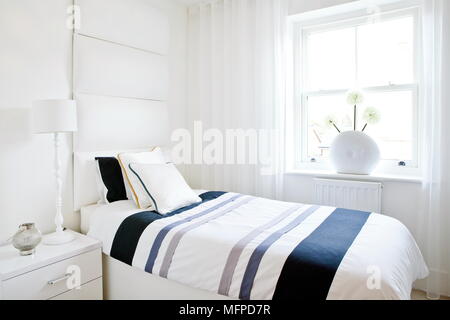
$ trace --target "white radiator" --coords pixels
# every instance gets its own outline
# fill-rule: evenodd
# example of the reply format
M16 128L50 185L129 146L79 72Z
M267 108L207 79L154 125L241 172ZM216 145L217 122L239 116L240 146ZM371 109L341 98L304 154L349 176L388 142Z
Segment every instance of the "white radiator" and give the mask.
M381 213L381 203L382 183L354 181L341 180L321 179L317 178L315 181L315 203L321 205L372 212Z

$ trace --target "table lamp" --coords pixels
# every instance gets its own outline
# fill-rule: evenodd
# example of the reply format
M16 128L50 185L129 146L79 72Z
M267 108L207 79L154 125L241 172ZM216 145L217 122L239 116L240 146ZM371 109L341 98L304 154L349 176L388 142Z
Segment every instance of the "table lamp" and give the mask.
M61 162L59 153L61 133L73 132L77 131L77 117L76 104L74 100L38 100L33 102L32 111L33 132L37 134L54 134L55 162L55 171L57 198L56 201L56 214L55 218L56 232L50 234L44 237L43 242L49 245L58 245L70 242L74 239L73 235L64 231L62 226L63 222L62 207L62 189L61 166Z

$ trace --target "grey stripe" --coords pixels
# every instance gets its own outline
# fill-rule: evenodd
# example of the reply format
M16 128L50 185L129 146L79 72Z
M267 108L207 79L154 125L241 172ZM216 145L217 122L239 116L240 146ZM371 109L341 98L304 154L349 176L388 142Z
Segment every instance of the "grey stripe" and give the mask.
M158 234L152 246L147 262L145 269L148 273L153 273L153 267L159 252L161 246L163 241L169 232L174 228L180 225L193 221L193 220L204 216L224 206L229 203L234 201L243 196L240 194L236 194L230 198L204 210L198 213L175 222L164 227ZM222 196L217 199L221 199Z
M164 257L160 271L159 275L162 277L167 278L168 273L172 260L172 259L182 237L188 232L203 225L228 213L248 203L254 199L253 197L247 197L242 201L234 204L229 207L224 209L213 215L204 220L194 223L178 231L172 238Z
M265 253L270 247L271 245L279 239L285 234L295 228L299 225L308 217L316 211L321 206L312 206L295 219L290 223L272 234L263 241L255 250L252 254L249 261L246 269L244 275L241 285L239 297L240 299L249 300L255 277L259 267L261 261Z
M294 212L298 211L304 205L296 205L289 208L273 219L262 226L258 227L243 238L233 247L228 257L226 264L224 268L219 286L218 293L224 295L228 295L232 280L237 264L242 253L247 244L258 236L265 231L270 228L277 224L286 218Z

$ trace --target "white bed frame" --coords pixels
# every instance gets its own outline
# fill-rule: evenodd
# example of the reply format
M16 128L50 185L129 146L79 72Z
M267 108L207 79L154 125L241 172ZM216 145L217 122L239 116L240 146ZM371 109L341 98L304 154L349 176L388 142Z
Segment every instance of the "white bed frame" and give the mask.
M222 295L216 294L203 290L189 287L178 283L143 271L123 263L107 255L103 255L103 292L105 300L230 300L230 298Z

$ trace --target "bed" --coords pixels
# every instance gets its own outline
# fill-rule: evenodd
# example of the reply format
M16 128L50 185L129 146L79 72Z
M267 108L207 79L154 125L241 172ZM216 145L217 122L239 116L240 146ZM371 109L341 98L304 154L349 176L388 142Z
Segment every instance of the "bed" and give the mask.
M227 192L198 191L203 201L194 207L184 208L166 216L161 216L154 212L137 209L132 201L121 201L106 205L89 206L81 210L86 234L102 241L105 258L106 288L106 297L113 299L223 299L325 300L348 299L410 299L413 281L426 277L428 271L421 254L413 238L405 226L395 219L378 214L321 206L283 202Z
M74 212L81 211L81 231L103 242L105 299L402 299L409 299L413 282L428 275L428 271L416 243L407 229L397 220L377 214L304 204L282 202L229 192L199 191L202 201L197 206L183 209L163 217L149 211L138 209L132 201L124 200L105 205L94 205L99 199L95 180L96 172L93 159L116 154L120 151L170 145L169 107L176 113L168 92L175 91L174 80L185 81L177 66L177 56L170 55L171 16L163 10L149 8L146 0L134 0L134 6L140 6L139 17L128 12L121 0L114 6L108 6L110 0L93 1L76 0L85 17L81 30L75 30L74 51L73 89L78 111L78 130L74 135ZM99 20L99 14L106 5L109 9Z

